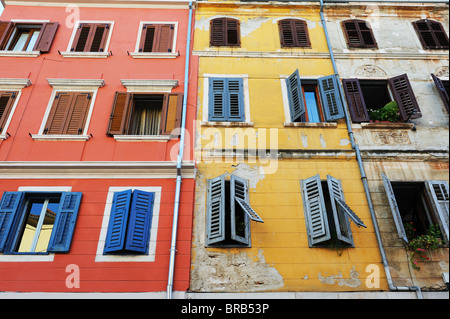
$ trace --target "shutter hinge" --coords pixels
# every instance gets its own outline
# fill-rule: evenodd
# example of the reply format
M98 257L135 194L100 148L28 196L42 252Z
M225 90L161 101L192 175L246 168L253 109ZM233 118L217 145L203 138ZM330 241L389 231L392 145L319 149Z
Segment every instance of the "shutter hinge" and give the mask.
M43 132L43 134L47 134L49 129L50 128L45 128Z
M78 133L79 136L82 132L82 128L79 128L77 133Z

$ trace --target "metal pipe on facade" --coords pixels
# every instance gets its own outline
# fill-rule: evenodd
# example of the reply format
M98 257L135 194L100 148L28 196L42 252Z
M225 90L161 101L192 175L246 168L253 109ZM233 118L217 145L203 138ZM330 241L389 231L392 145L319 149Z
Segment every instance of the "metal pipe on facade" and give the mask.
M420 288L416 286L399 287L394 285L389 266L378 225L371 197L367 179L362 161L361 153L358 144L355 142L347 107L344 97L342 86L339 80L338 72L332 48L326 24L323 11L324 0L320 0L320 13L321 21L324 31L334 71L338 81L339 87L339 91L343 105L347 128L351 142L352 148L355 149L356 156L367 201L378 244L389 288L392 291L415 291L417 295L418 299L424 299Z
M182 109L182 116L180 137L179 150L177 158L177 171L176 186L174 206L172 231L172 235L170 253L169 269L167 291L167 299L173 299L173 287L175 267L176 247L178 225L179 209L181 190L182 176L181 174L183 157L184 153L185 135L186 121L187 105L189 82L189 76L190 54L192 27L193 5L191 0L189 3L189 15L186 48L185 72L184 83L184 97Z

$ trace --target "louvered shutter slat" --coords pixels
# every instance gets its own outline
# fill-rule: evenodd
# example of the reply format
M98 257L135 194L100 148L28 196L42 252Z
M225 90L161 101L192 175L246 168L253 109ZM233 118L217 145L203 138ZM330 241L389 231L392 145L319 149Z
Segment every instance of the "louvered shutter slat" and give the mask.
M91 33L91 38L89 46L89 51L92 52L104 52L108 30L108 26L106 25L96 25L92 32Z
M14 23L9 21L0 21L0 50L5 50L5 48L7 44L11 33L14 27Z
M227 85L226 87L227 91L227 108L228 116L227 121L244 121L245 119L244 109L243 90L243 79L226 79Z
M107 135L120 135L125 134L128 129L128 121L130 109L131 98L132 98L130 93L122 92L116 92L109 123L107 133Z
M231 19L227 18L226 21L226 45L231 46L239 46L240 44L239 25L239 21L234 19Z
M63 134L64 130L69 114L72 103L75 93L65 92L58 92L56 96L45 127L45 134Z
M124 247L126 236L126 232L129 213L132 195L132 189L120 192L114 193L107 233L105 242L104 253L118 252L124 249Z
M91 93L76 93L73 100L68 117L66 128L64 129L64 133L73 135L82 134L85 124L86 120L91 99Z
M447 181L429 180L425 182L426 188L437 218L438 223L448 243L449 239L449 186Z
M399 237L405 241L407 243L408 243L408 239L406 235L406 232L403 225L402 219L398 205L396 199L395 194L390 181L385 174L381 173L382 178L383 182L386 192L391 209L392 214L398 233Z
M172 52L173 40L173 36L174 26L172 25L163 25L159 26L160 30L159 35L159 40L157 46L157 52Z
M165 100L165 105L162 113L161 120L161 134L166 135L179 136L180 133L178 129L181 127L183 98L183 94L168 94Z
M222 18L219 18L211 20L210 25L210 45L213 46L222 46L226 45L226 19Z
M3 252L4 250L14 222L14 220L19 211L21 206L24 193L22 192L4 192L2 197L0 201L0 252Z
M370 120L360 85L359 80L357 79L344 79L343 82L344 90L352 119L353 122L365 122Z
M345 210L340 207L337 200L342 200L345 204L345 200L343 191L341 181L329 175L327 177L327 182L330 195L331 203L336 230L337 238L347 244L353 245L353 238L349 221L348 216L345 211Z
M405 121L409 118L413 119L420 118L422 115L413 91L411 86L407 74L402 75L391 78L388 80L389 84L394 96L394 100L397 102L402 120Z
M236 199L240 199L248 204L248 181L244 179L238 177L234 175L231 175L230 182L230 204L231 208L230 212L231 224L231 239L245 245L250 245L250 229L249 216L246 212L244 215L244 221L239 221L244 223L244 236L239 235L237 228L238 227L236 218L237 214L237 208L239 204Z
M303 120L303 117L306 112L305 103L303 95L301 83L298 68L293 74L288 77L286 81L289 103L291 118L291 122L299 122Z
M226 83L226 79L210 79L209 86L209 94L210 98L209 105L209 121L226 121L225 114L226 101L225 99Z
M225 239L225 176L221 174L221 176L208 180L208 189L207 212L207 245L211 245L219 243Z
M126 238L125 249L128 251L139 253L147 253L148 251L150 235L151 224L153 212L154 197L154 193L147 192L139 190L134 190L130 211Z
M18 92L0 91L0 134L1 134L5 126L10 114L13 105Z
M443 83L438 77L433 74L431 74L434 82L438 90L440 96L447 110L448 113L449 111L449 94L446 89Z
M326 121L334 121L344 117L343 105L341 99L338 85L339 85L338 81L335 75L323 77L318 79L319 88L320 92L324 115Z

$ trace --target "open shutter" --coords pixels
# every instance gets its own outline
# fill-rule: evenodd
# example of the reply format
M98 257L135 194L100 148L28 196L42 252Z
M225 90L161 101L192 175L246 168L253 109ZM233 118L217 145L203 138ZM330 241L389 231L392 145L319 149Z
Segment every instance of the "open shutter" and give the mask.
M239 46L240 44L240 28L239 21L235 19L226 18L226 45L229 46Z
M439 224L443 234L449 243L449 184L445 181L429 180L425 182L426 188L432 203Z
M210 21L210 46L222 46L226 45L226 18L217 18Z
M326 121L334 121L344 117L344 113L343 106L339 91L339 84L336 75L333 75L324 77L318 79L318 81L324 114Z
M304 209L309 241L311 245L319 244L328 240L331 238L326 209L324 200L323 191L321 186L320 175L317 175L301 181L301 185L305 211Z
M114 193L109 222L105 243L104 254L113 252L117 252L123 250L125 244L127 225L128 219L132 194L132 189L120 192Z
M14 23L9 21L0 21L0 50L5 50L5 48L8 42L10 35L14 28Z
M209 112L208 121L225 121L226 95L225 91L226 79L222 78L209 78Z
M20 209L23 197L23 192L4 192L2 197L0 201L0 252L3 252L5 248L15 217Z
M58 92L55 97L55 99L47 121L45 128L44 134L63 134L69 114L75 93L71 92Z
M431 75L436 86L438 90L440 96L447 110L448 113L449 111L449 94L446 89L443 83L438 77L433 74L431 74Z
M156 48L155 52L172 52L173 43L174 29L174 25L168 24L170 25L162 25L158 26L159 31L158 36L158 41L156 44Z
M91 32L91 30L94 26L91 24L83 24L83 23L78 26L74 39L72 43L71 52L89 52L89 48L87 45Z
M207 245L211 245L219 243L225 239L225 175L221 175L221 176L208 180L207 184L208 186L207 211L207 237L206 241Z
M142 32L140 41L139 52L153 52L153 45L155 37L156 29L156 25L144 24Z
M154 193L145 192L140 190L135 190L133 194L130 211L128 219L128 226L125 247L126 250L138 253L148 253L149 242L154 200Z
M403 225L402 218L400 212L391 183L389 179L385 174L381 173L382 178L383 182L389 202L394 221L395 224L398 232L399 237L403 239L406 243L408 243L408 239L406 235L406 232Z
M248 202L240 198L236 197L235 198L235 199L241 207L251 220L262 223L264 223L264 222L260 216L255 212Z
M34 51L39 51L42 53L48 53L50 50L53 41L57 31L59 24L58 22L51 22L49 23L44 23L42 27L34 49Z
M108 25L110 24L96 24L92 26L92 28L89 37L86 50L90 52L104 52L104 50L106 46L106 42L110 26Z
M179 93L169 94L165 95L164 105L161 118L161 135L171 135L172 131L176 130L174 133L174 136L179 136L181 132L177 129L181 127L182 113L183 98L183 94Z
M68 116L63 132L66 134L76 135L82 134L84 129L90 103L92 98L91 93L74 93L73 101L67 116Z
M107 133L107 135L119 135L126 134L128 127L129 116L131 105L132 97L130 93L122 92L116 92L109 123Z
M349 109L353 121L358 123L362 122L366 122L370 120L360 85L359 80L357 79L343 79L344 94L345 93Z
M236 121L241 122L245 121L244 99L243 94L243 79L226 79L227 84L226 89L227 106L226 111L227 117L227 121Z
M0 133L1 135L3 129L5 126L9 116L16 97L18 92L14 92L0 91Z
M409 119L414 119L422 117L422 115L413 91L408 78L407 74L403 74L389 79L388 81L395 100L397 102L402 120L405 121Z
M250 245L250 222L249 215L245 213L243 220L238 218L237 207L241 208L236 199L240 199L248 203L248 181L244 179L238 177L234 175L231 175L230 182L230 213L231 235L231 239L245 245ZM242 229L240 232L237 227L245 229L242 237L239 233L242 234Z
M58 211L56 217L54 227L50 239L48 249L49 252L69 252L78 213L81 201L82 193L74 192L63 192L61 198Z
M287 88L289 103L291 118L291 122L298 122L302 121L303 117L306 112L305 103L303 95L301 83L298 68L295 72L286 79Z

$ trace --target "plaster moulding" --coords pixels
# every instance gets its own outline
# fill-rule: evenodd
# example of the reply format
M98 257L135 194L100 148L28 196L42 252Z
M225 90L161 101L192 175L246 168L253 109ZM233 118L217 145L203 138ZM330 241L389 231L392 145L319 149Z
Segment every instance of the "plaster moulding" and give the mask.
M32 84L30 79L16 79L0 78L0 86L1 88L10 89L22 89L28 87Z
M387 74L384 70L377 66L373 65L362 65L357 68L355 72L355 75L359 77L376 78L387 78Z
M121 81L123 86L127 88L130 92L160 92L169 93L178 86L178 80L153 80L131 79L122 79Z
M99 88L104 86L106 82L102 79L47 79L49 85L55 88L64 87L92 87Z
M442 66L438 68L437 68L434 74L438 77L442 78L443 77L449 78L449 67L447 66Z

